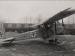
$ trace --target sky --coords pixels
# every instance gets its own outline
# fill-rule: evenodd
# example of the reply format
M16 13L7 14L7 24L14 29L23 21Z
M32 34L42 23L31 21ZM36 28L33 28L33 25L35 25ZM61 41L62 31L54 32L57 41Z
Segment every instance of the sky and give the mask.
M31 22L32 23L32 22L36 23L38 18L40 17L42 20L43 21L44 21L51 17L57 13L61 11L66 9L67 8L72 7L70 8L75 9L75 1L61 1L57 0L59 1L0 1L0 20L3 20L4 22L17 23L22 23L26 22L27 23ZM69 22L72 23L72 19L73 18L75 18L74 16L72 16L68 17L69 18L71 18L71 19L69 19ZM68 20L66 17L64 20L65 23L68 23ZM31 18L31 21L30 20Z

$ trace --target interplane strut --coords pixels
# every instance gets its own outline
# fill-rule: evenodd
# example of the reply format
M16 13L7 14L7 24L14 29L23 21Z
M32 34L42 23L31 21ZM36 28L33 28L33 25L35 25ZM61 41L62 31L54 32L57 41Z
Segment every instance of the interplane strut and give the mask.
M50 34L49 36L49 30L53 35L54 33L51 29L53 24L49 26L47 25L42 25L42 28L41 25L37 27L39 28L39 29L44 31L42 34L44 39L49 38ZM43 35L48 34L45 36Z

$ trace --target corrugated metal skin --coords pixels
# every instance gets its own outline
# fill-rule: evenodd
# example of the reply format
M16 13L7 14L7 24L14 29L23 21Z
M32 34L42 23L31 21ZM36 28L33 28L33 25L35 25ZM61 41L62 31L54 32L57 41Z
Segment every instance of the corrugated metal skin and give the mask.
M21 24L19 23L17 23L16 26L16 28L21 28Z
M28 24L28 27L34 25L32 24Z
M25 24L25 28L29 28L29 24Z
M32 25L33 24L28 24L16 23L4 23L3 26L5 28L30 28L28 27ZM1 24L0 26L1 28Z
M12 25L12 28L16 28L16 24L14 22Z
M21 24L21 28L25 28L24 25L26 24Z
M12 28L12 24L10 23L8 23L8 28Z
M3 26L4 28L8 28L8 23L4 23Z

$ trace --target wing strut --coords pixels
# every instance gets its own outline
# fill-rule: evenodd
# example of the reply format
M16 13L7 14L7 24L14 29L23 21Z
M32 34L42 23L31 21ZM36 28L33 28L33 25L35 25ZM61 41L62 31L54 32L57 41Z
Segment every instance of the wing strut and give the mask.
M65 32L66 28L63 20L62 18L62 26L64 27L64 31L63 33L65 36L66 30Z
M56 22L55 23L55 35L57 35L57 33Z
M52 34L51 35L55 34L54 33L51 28L53 24L49 26L48 25L44 25L41 29L41 25L39 26L38 27L42 33L44 39L46 39L50 37L50 35L49 30ZM41 31L42 29L43 31L44 32ZM46 36L43 35L47 34L46 35Z
M62 18L62 25L64 28L64 23Z

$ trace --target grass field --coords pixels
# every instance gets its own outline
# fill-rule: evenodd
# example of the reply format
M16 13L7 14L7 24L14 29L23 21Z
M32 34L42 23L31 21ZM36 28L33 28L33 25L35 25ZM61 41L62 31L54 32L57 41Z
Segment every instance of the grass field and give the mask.
M57 45L52 43L45 43L42 41L35 40L33 41L24 41L14 42L11 44L1 44L0 47L0 56L75 56L75 36L69 35L68 36L61 37L60 40L61 40L65 43ZM7 32L5 36L6 36L6 38L10 37L14 35L19 34L19 33L10 32L12 33L8 32ZM64 38L66 37L66 39Z

